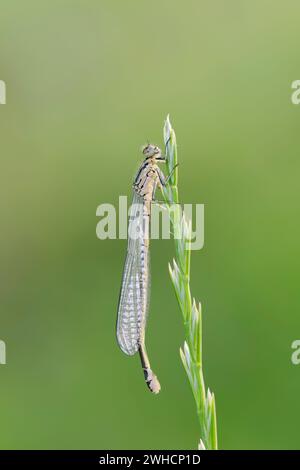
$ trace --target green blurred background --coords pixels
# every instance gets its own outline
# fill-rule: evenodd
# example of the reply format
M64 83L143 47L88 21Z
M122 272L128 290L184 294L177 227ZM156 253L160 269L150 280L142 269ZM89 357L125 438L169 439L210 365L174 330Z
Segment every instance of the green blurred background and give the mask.
M152 396L145 387L138 357L128 358L119 351L115 339L116 312L126 241L101 241L96 238L96 207L103 202L117 203L120 194L131 194L131 181L141 159L140 147L147 139L161 145L163 120L169 112L177 135L180 165L180 197L183 202L205 203L205 248L192 256L192 293L203 303L205 383L216 393L220 448L300 448L299 423L300 366L291 365L291 342L300 337L299 306L299 135L300 107L291 104L291 82L300 78L299 41L299 1L241 0L144 1L80 0L25 1L9 0L1 2L0 27L0 78L7 83L7 105L0 106L1 138L1 166L0 179L1 230L0 337L7 345L7 365L0 366L0 448L195 449L200 436L192 396L178 353L184 338L181 318L166 267L173 254L172 241L154 241L152 245L152 295L147 348L163 387L160 396Z

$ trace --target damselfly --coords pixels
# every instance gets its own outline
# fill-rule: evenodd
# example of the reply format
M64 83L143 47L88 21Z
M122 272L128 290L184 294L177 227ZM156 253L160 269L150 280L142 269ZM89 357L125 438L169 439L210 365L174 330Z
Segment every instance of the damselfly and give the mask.
M172 173L166 178L158 166L159 162L166 162L166 158L162 154L161 150L155 145L149 144L142 150L145 158L137 173L133 185L133 203L131 207L128 230L128 245L122 280L121 290L119 299L117 323L117 341L122 351L129 356L139 352L145 380L151 392L156 393L160 392L160 383L151 368L145 345L145 336L147 316L149 305L149 285L150 281L149 258L149 247L151 206L157 186L161 189L166 185Z

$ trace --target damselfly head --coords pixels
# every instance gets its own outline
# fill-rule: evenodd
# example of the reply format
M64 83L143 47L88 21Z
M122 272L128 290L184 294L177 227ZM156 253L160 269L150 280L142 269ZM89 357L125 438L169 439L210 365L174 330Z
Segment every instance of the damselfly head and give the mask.
M161 151L159 147L158 147L153 144L146 144L148 145L144 146L142 151L146 159L147 158L152 157L156 159L160 159L161 155Z

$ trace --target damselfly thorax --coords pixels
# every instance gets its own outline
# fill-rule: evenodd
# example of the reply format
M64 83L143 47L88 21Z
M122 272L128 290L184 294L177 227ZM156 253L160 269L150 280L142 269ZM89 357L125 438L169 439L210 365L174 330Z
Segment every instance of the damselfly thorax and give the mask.
M117 323L117 340L122 351L129 356L139 352L146 382L150 390L154 393L160 392L160 385L156 375L152 372L145 345L145 336L147 316L149 308L150 288L150 263L149 242L151 207L157 187L161 188L166 182L165 176L158 166L158 162L165 162L160 149L153 145L149 144L142 150L145 158L136 175L133 185L133 202L129 220L128 233L128 245L122 280L121 290L119 299Z
M153 199L157 185L161 186L165 184L165 178L163 173L160 169L157 163L160 162L165 162L165 158L162 156L161 151L158 147L149 144L144 148L143 153L145 155L145 159L143 163L140 167L135 178L133 186L134 191L139 195L146 201L151 201Z

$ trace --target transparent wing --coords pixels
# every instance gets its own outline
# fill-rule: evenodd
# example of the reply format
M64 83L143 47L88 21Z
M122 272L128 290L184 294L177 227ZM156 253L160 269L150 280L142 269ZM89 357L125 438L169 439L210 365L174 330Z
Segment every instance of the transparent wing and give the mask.
M188 214L189 216L189 211L185 211L190 207L191 209L192 204L185 204L173 202L170 199L162 200L153 199L151 202L151 217L152 221L155 220L155 214L159 213L162 209L161 213L166 215L167 216L172 214L176 214L177 218L177 220L181 219L184 213L188 212L187 216Z
M168 209L172 208L172 206L174 206L174 210L178 208L180 208L183 212L185 205L182 203L178 203L170 201L154 199L155 200L151 201L152 207L157 205L157 206Z
M120 347L123 352L129 355L133 355L137 352L145 331L148 306L150 280L149 259L149 250L147 244L145 244L146 232L148 229L143 216L143 199L134 193L132 208L130 216L128 231L128 245L123 274L118 308L117 327L117 340Z

